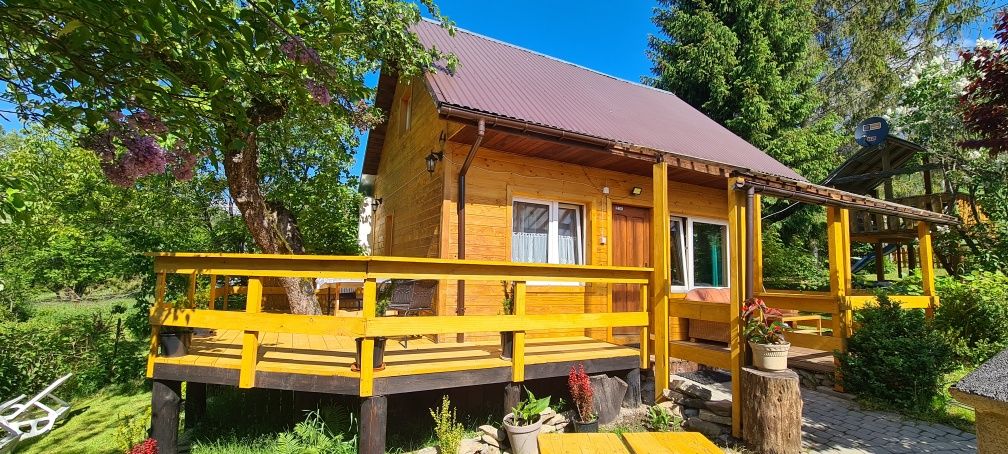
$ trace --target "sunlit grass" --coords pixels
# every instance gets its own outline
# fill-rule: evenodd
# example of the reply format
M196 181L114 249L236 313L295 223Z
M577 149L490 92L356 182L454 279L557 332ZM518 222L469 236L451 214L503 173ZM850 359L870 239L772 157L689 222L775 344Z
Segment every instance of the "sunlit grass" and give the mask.
M18 448L18 454L43 454L47 453L82 454L107 454L120 453L124 451L121 440L117 440L117 429L124 419L145 417L151 401L149 391L138 390L130 391L109 389L101 392L91 397L73 402L69 416L49 433L40 437L22 443Z

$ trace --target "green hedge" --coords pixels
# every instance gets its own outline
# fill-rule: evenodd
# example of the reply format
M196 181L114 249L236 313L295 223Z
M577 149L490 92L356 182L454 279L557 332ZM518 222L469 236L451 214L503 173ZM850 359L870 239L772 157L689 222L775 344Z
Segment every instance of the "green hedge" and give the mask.
M935 320L936 327L947 333L953 341L957 354L965 363L974 365L984 362L1000 351L1008 347L1008 276L1001 273L977 272L972 274L938 280L938 290L940 305L936 311Z
M34 394L62 375L73 373L73 378L61 388L61 397L87 395L111 383L119 383L142 377L144 372L143 341L133 340L124 330L117 349L115 345L117 316L106 310L41 312L25 322L0 322L0 396L7 398L22 394Z
M926 321L923 309L905 310L884 295L880 295L877 303L856 311L854 315L855 321L861 325L848 340L848 349L846 353L837 353L845 389L864 399L904 410L921 411L929 408L942 396L943 376L956 368L953 351L944 334Z

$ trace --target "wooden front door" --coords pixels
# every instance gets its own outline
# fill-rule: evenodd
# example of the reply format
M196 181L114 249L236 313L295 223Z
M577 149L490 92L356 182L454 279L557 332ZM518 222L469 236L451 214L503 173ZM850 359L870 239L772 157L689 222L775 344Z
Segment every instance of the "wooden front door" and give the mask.
M651 258L650 243L650 209L620 205L613 205L613 229L611 242L613 261L612 266L649 267ZM641 289L640 285L617 284L612 286L612 298L613 312L632 312L641 310ZM639 328L633 327L615 327L613 331L614 341L622 344L639 343Z

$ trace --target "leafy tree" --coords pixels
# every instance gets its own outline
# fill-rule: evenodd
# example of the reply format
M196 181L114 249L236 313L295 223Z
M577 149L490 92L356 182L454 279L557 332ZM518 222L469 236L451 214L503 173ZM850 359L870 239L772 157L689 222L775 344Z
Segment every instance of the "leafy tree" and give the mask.
M222 165L231 200L237 205L258 248L269 253L299 253L305 249L296 219L280 200L269 200L264 181L262 150L274 139L286 150L298 149L310 142L329 144L325 158L347 163L354 130L371 126L381 115L367 100L371 94L362 76L384 64L407 76L426 70L444 56L435 49L426 50L408 27L420 19L419 6L400 0L363 0L287 2L229 1L186 2L121 0L103 2L6 0L0 3L0 26L5 64L0 69L0 79L8 83L0 98L15 105L20 116L74 132L75 139L98 155L104 175L119 186L134 186L143 178L169 173L180 180L191 179L203 158ZM300 279L280 279L295 313L319 313L310 284ZM300 171L299 162L294 158L274 164L285 172ZM420 1L436 17L440 17L431 0ZM292 132L291 125L297 125L296 134L274 134L278 129Z
M826 97L818 115L836 114L842 118L848 127L869 116L876 115L897 103L901 93L901 83L912 68L953 51L964 28L986 12L993 2L988 0L815 0L812 10L817 22L814 35L816 43L826 57L826 68L816 84Z
M822 59L811 38L816 26L811 0L791 0L786 2L662 0L652 19L666 37L650 37L648 55L653 63L653 77L644 77L645 83L672 92L740 136L811 179L823 178L837 160L834 151L841 143L835 128L836 119L831 117L811 122L811 115L823 101L816 87L816 78L822 71Z
M998 44L991 43L976 46L973 50L964 51L962 55L965 62L972 70L972 76L959 100L963 113L963 122L967 129L979 136L963 142L964 147L977 149L982 148L988 150L992 155L1008 151L1008 9L999 13L994 23L994 34Z

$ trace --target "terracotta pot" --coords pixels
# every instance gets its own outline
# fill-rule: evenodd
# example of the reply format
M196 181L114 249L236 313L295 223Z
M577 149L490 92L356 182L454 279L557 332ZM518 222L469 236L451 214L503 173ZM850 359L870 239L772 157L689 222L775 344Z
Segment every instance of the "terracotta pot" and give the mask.
M778 371L787 369L788 352L790 347L790 343L778 344L760 344L750 341L749 345L752 351L753 363L756 368L765 371Z
M503 423L511 448L512 454L539 454L538 441L538 435L542 426L543 419L541 415L535 423L523 426L516 426L511 424L514 422L514 413L509 413L503 419Z
M514 332L500 332L501 344L501 352L500 357L503 359L511 359L513 354Z

